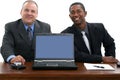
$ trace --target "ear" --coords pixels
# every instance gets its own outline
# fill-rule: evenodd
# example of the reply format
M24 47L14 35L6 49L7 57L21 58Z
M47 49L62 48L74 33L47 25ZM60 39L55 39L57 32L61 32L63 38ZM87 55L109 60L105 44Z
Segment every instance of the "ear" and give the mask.
M37 19L38 16L38 11L36 17Z
M87 11L85 11L85 18L87 14Z
M71 15L69 14L70 19L71 17Z
M22 9L20 12L20 15L22 15Z

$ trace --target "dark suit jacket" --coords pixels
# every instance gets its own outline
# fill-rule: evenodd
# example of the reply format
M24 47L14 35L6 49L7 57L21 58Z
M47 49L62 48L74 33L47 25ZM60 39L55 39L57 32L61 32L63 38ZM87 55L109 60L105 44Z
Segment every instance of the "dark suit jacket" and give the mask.
M76 61L85 62L102 62L102 58L101 47L102 43L105 49L105 56L111 56L115 57L115 45L114 40L108 33L104 27L102 23L87 23L89 35L89 39L91 50L91 55L89 52L86 46L85 45L84 41L82 37L82 35L76 26L74 25L70 27L69 27L63 31L61 32L64 33L73 33L74 35L75 55L75 59Z
M1 53L5 61L6 61L7 58L11 55L22 55L25 59L27 61L32 61L34 59L34 55L35 51L34 53L35 43L35 39L33 36L33 41L31 45L30 42L29 43L27 32L21 19L18 20L10 23L9 23L5 25L5 33L3 39L3 41L1 49ZM36 20L35 22L35 26L33 35L36 33L51 33L50 25L46 23Z

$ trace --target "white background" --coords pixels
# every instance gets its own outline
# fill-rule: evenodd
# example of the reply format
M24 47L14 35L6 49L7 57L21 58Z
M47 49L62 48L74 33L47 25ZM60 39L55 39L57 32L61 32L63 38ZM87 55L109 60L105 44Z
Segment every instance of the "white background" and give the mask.
M69 17L69 6L74 2L80 1L81 2L84 4L87 12L86 21L89 22L99 22L103 23L105 27L113 38L115 39L116 47L116 57L119 61L120 59L120 33L119 29L120 25L120 6L120 1L118 0L35 0L37 3L39 7L39 11L38 18L36 19L49 23L51 25L51 29L53 33L59 33L67 27L72 25L72 22ZM2 0L0 3L0 47L2 43L2 39L4 34L4 25L9 22L17 20L17 19L21 18L20 13L21 8L23 3L25 0ZM0 62L4 61L3 60L2 56L0 54ZM103 47L102 49L102 50L104 54Z

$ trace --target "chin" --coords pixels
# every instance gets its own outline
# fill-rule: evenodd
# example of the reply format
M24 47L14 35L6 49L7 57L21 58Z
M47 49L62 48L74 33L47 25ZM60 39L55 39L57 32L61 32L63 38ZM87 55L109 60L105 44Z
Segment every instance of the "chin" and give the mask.
M27 22L26 24L28 25L32 25L33 22Z
M79 25L83 24L82 23L82 21L74 21L74 24Z
M74 22L75 25L81 25L81 23Z

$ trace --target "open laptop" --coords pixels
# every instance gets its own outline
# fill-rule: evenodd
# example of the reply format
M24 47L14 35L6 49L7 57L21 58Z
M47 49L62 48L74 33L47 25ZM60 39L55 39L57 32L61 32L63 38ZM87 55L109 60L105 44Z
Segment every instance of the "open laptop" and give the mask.
M56 34L55 32L54 34L48 33L44 34L42 33L38 33L40 34L36 34L35 37L36 41L35 39L35 57L34 62L32 66L32 69L77 69L77 67L74 61L74 38L73 34L64 33L60 34Z

